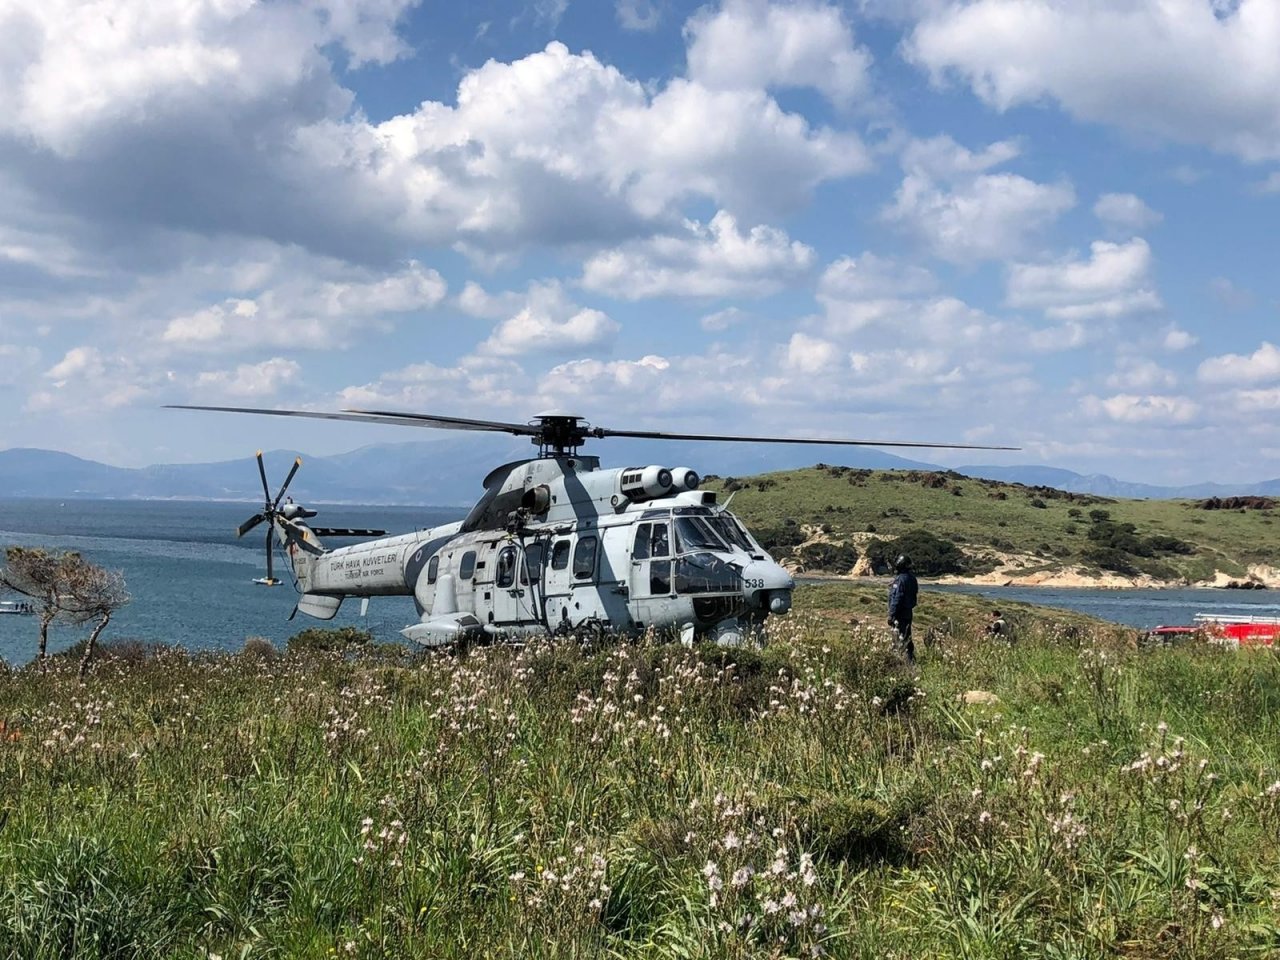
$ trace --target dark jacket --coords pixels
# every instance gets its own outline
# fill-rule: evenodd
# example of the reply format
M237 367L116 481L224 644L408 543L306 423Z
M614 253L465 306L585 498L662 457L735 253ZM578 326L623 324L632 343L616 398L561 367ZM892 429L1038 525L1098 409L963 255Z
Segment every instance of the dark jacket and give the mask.
M890 588L888 616L890 620L905 623L911 622L918 595L918 583L914 574L909 571L904 571L895 578Z

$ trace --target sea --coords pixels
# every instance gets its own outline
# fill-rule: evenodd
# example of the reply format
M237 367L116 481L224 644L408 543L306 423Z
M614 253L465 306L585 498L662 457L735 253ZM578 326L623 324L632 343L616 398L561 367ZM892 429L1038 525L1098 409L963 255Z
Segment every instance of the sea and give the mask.
M275 574L285 582L272 588L252 582L265 574L265 525L237 540L236 527L261 509L261 503L162 501L0 499L0 548L15 545L77 551L96 565L122 571L132 600L115 615L102 637L103 644L125 640L178 645L191 650L239 650L248 636L261 636L278 645L308 626L355 626L370 630L379 640L400 641L398 630L418 620L411 597L372 598L363 617L359 599L345 601L336 618L326 624L301 615L289 622L297 597L282 554L275 557ZM466 508L387 506L312 505L318 512L315 525L384 529L390 536L461 519ZM27 662L37 655L35 618L0 614L0 657L13 666ZM53 627L49 647L51 653L73 645L88 633L84 628ZM349 544L354 540L333 540L332 545Z
M354 626L370 630L380 641L400 641L399 630L418 619L411 597L372 598L363 616L359 599L346 601L335 619L326 624L302 616L289 621L296 597L281 556L275 559L281 586L265 587L252 581L265 574L265 528L261 527L239 540L234 532L239 523L256 513L261 504L224 502L0 499L0 546L19 545L77 551L96 564L123 572L132 601L117 613L102 640L106 643L128 640L177 645L192 650L239 650L248 636L261 636L280 646L308 625ZM924 584L922 603L931 591L973 592L991 600L993 608L1015 601L1074 610L1133 627L1189 623L1196 613L1280 616L1280 591L1236 591L1207 589L1109 590L1027 587L943 586ZM465 509L433 507L321 505L315 525L376 528L396 535L462 518ZM36 654L36 624L32 617L0 615L0 658L14 666L30 661ZM55 626L51 632L50 652L68 648L84 636L86 629Z

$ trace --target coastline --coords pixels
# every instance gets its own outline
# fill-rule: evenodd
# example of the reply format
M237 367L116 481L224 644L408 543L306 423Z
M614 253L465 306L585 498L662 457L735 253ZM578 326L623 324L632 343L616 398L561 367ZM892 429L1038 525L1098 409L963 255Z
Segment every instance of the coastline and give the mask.
M1115 573L1089 573L1075 566L1052 570L1027 571L1005 568L974 576L949 575L935 578L920 577L922 583L944 585L1002 587L1041 587L1059 589L1123 590L1152 589L1200 589L1235 590L1229 584L1253 583L1261 586L1242 588L1247 592L1257 589L1280 589L1280 568L1263 565L1251 565L1244 576L1234 576L1217 570L1214 577L1195 581L1183 579L1164 580L1146 576L1130 577ZM793 574L798 581L833 581L866 584L887 583L888 577L870 576L855 572L843 574L832 572L807 571Z

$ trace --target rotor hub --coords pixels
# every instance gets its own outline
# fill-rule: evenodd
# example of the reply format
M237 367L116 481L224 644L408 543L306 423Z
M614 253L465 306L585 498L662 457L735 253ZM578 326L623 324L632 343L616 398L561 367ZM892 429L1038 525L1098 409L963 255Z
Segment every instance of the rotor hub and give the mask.
M575 454L588 437L602 438L605 433L599 428L594 428L582 418L576 415L556 413L546 413L538 416L529 424L537 430L530 440L539 447L541 456L558 456Z

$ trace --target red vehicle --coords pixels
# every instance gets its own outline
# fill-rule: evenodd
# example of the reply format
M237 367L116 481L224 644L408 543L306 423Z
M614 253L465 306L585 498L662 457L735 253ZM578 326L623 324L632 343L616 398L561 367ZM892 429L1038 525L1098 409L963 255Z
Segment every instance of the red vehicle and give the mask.
M1280 617L1271 617L1244 615L1230 615L1196 614L1193 626L1159 626L1149 631L1149 636L1171 640L1183 635L1203 634L1211 640L1234 646L1247 645L1274 646L1280 639Z

